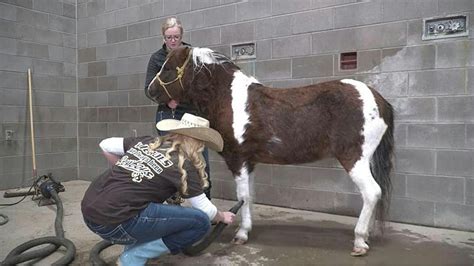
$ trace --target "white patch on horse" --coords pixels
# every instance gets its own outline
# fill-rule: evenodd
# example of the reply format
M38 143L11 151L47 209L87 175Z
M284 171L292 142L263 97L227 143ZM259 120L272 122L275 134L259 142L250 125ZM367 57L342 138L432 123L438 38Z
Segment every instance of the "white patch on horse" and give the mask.
M364 142L362 146L363 157L371 156L379 144L384 132L388 127L384 121L380 116L377 104L376 105L375 99L371 91L366 84L362 82L350 79L342 79L341 82L352 85L359 92L363 105L364 124L362 128L361 133L364 137Z
M231 84L231 88L232 102L231 104L233 112L233 121L232 125L234 132L234 136L237 141L241 144L244 140L243 136L245 132L247 124L249 123L249 119L250 115L246 110L248 103L248 87L253 83L259 83L255 78L247 76L240 71L236 71L234 74L234 78Z

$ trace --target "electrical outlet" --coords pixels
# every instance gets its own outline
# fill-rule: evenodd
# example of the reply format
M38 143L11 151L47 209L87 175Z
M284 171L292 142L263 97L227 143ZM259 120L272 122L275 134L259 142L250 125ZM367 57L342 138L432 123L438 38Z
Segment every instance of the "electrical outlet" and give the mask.
M14 137L13 136L14 131L12 130L5 130L5 140L10 140Z

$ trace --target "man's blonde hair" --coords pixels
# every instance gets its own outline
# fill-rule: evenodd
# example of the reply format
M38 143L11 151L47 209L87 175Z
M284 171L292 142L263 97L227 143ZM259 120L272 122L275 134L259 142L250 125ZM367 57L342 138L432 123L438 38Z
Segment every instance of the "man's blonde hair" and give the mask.
M202 153L205 147L204 142L196 139L179 134L171 133L161 137L158 137L149 145L152 150L155 150L162 146L163 143L167 142L171 142L171 146L166 150L165 155L169 160L172 152L178 152L178 168L181 174L181 186L180 193L183 195L187 195L187 176L188 178L187 171L183 167L186 160L189 160L196 169L201 179L201 185L203 189L209 187L208 176L205 170L206 163Z
M162 33L163 37L165 35L165 31L170 28L177 26L180 30L181 35L183 35L184 30L182 24L180 20L179 20L175 17L170 17L165 20L165 21L162 25L161 31L162 29Z

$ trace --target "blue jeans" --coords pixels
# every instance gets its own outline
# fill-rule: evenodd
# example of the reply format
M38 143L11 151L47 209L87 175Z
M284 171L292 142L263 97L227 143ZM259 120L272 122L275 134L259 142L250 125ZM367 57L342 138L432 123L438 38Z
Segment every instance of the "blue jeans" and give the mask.
M84 219L89 229L104 239L116 244L126 245L125 250L133 247L134 245L153 241L161 238L172 254L176 254L204 237L209 230L211 225L208 216L203 211L193 208L154 203L150 203L147 208L143 210L137 215L118 225L110 226L100 225Z
M174 112L170 111L162 111L158 110L156 114L156 122L158 122L164 119L175 119L180 120L184 114L184 112L179 110L175 110ZM209 200L211 197L210 192L212 185L210 178L209 157L208 150L209 149L205 148L202 153L206 163L206 167L205 170L208 176L209 185L205 190L204 192ZM167 132L157 130L159 135L163 136L167 134Z

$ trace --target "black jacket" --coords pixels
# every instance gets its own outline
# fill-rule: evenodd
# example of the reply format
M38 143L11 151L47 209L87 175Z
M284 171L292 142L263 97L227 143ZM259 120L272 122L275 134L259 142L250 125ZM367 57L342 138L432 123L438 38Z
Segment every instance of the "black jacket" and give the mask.
M145 91L145 95L147 95L146 91L150 83L156 75L160 70L164 63L168 54L168 52L166 48L166 44L163 44L161 49L151 55L148 65L147 69L145 85L144 89ZM196 114L196 110L191 105L185 104L180 103L176 109L185 112ZM171 111L169 107L165 104L160 104L157 111ZM183 45L192 46L184 42L183 41Z

